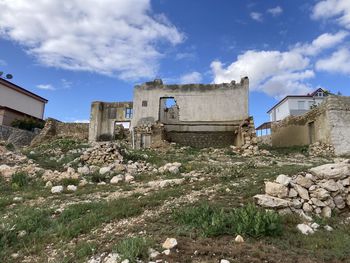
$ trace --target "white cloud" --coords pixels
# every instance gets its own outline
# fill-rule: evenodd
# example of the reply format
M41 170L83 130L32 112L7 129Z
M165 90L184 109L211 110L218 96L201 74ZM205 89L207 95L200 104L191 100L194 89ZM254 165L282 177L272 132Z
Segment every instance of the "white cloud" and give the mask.
M278 16L282 14L283 13L283 9L279 6L277 6L275 7L267 10L268 14L269 13L273 16Z
M348 49L342 48L337 51L333 53L330 57L324 59L320 59L316 64L316 68L317 70L326 71L334 73L337 73L350 74L350 52Z
M187 84L200 83L202 81L202 77L201 73L197 72L192 72L188 74L186 74L180 77L180 83L183 84Z
M230 82L233 80L239 81L242 77L247 76L250 78L250 89L252 90L265 92L267 94L274 97L281 97L288 94L303 94L311 91L312 87L307 81L315 76L313 69L313 63L315 56L320 54L324 50L336 47L338 44L342 43L348 34L342 31L335 34L323 34L310 43L300 44L294 45L290 50L282 52L277 50L249 50L238 56L234 62L227 66L223 65L220 61L214 61L211 65L215 83ZM339 60L339 55L335 58ZM339 64L346 61L340 61Z
M61 79L61 83L63 88L66 89L67 89L71 88L73 83L72 82L65 79Z
M345 27L350 30L350 1L348 0L324 0L319 2L315 5L313 9L312 18L317 20L320 19L324 19L335 18L336 22L340 25Z
M193 53L186 52L184 53L180 53L176 54L175 59L177 60L181 60L186 59L191 60L196 58L196 55Z
M0 7L1 12L0 21L0 35L11 40L18 42L26 49L28 53L34 56L44 65L71 70L82 70L117 76L122 79L135 79L143 77L155 77L158 68L159 60L163 55L159 47L165 43L173 45L180 43L184 40L183 34L162 15L152 15L151 0L90 0L88 4L82 0L37 0L34 4L24 0L0 0Z
M321 35L314 40L313 40L311 44L301 44L299 43L293 48L297 51L306 55L316 55L325 49L327 49L335 46L340 43L342 43L345 38L349 35L349 33L344 31L341 31L335 34L326 33Z
M75 123L89 123L90 121L91 120L83 119L82 120L78 120L72 121Z
M50 84L40 84L36 86L38 89L46 90L50 90L51 91L56 90L55 87Z
M250 15L251 18L256 21L261 22L263 21L263 17L261 13L255 12L251 12Z

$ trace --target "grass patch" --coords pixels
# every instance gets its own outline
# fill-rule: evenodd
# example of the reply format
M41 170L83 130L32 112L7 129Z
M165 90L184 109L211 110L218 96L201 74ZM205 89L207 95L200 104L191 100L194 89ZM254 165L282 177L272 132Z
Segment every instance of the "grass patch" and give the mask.
M16 190L17 189L22 188L29 185L29 179L27 174L23 172L18 172L14 174L13 174L11 178L11 184L12 188Z
M207 204L202 204L195 207L189 207L175 211L174 216L175 221L183 226L187 230L198 232L201 236L210 237L224 235L226 234L231 235L239 234L253 237L268 236L274 236L282 234L282 221L280 216L274 212L267 212L251 204L241 208L231 209L227 210L222 208L211 206Z
M115 251L120 255L122 260L128 259L131 263L135 263L139 261L136 260L146 260L148 257L148 249L151 247L152 243L150 240L142 237L129 237L119 242L116 246Z

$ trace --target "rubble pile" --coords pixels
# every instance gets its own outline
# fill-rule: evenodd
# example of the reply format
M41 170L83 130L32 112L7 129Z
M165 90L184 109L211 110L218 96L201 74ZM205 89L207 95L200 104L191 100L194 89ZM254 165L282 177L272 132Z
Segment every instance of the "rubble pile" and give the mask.
M86 164L94 165L105 164L120 163L123 161L123 157L120 152L120 147L118 144L111 142L98 142L93 144L91 148L86 149L80 158L81 161Z
M231 146L232 151L245 157L250 156L259 155L263 154L264 155L269 155L270 153L266 150L260 150L258 146L258 137L257 139L254 123L252 118L248 118L241 124L238 133L237 131L237 135L238 137L240 133L243 144L241 147Z
M263 207L276 209L282 212L287 212L292 211L300 214L304 213L309 214L313 213L325 217L331 217L332 210L336 210L340 212L346 209L349 210L350 204L350 160L346 160L341 162L332 164L327 164L312 168L309 173L303 173L290 177L282 174L278 176L274 182L266 182L265 189L266 194L253 196L257 203Z
M309 149L308 149L310 157L311 156L333 156L334 154L334 148L332 145L319 142L316 142L316 143L309 145Z

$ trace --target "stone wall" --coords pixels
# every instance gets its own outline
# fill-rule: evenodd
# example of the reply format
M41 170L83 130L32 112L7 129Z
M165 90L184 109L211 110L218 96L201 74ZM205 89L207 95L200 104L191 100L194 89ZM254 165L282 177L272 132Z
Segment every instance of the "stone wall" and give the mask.
M271 134L267 135L259 136L257 138L258 144L271 145L272 145L271 136Z
M0 125L0 140L5 142L10 143L17 147L29 145L36 135L35 133L28 131L15 128L8 126Z
M89 135L89 123L66 123L50 118L46 120L45 126L40 133L40 134L35 137L31 144L32 145L37 145L45 141L57 138L69 138L83 140L87 140Z
M303 115L299 116L290 116L277 123L272 125L271 130L272 145L278 147L285 147L299 145L308 145L317 142L334 146L335 154L338 155L345 155L350 154L350 97L336 96L328 96L319 106Z
M166 139L170 142L174 142L180 145L189 146L197 148L204 148L211 147L218 148L227 147L234 144L234 134L231 130L231 132L166 132Z
M330 128L330 137L331 143L334 147L335 153L337 155L350 155L350 97L340 96L336 96L338 97L333 97L329 98L327 107L329 124Z

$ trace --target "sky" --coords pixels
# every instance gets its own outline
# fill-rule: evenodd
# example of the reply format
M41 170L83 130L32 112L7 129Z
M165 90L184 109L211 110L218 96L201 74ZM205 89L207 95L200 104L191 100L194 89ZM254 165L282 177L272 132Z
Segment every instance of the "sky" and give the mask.
M350 96L350 0L263 0L111 0L36 0L34 4L25 0L0 0L0 71L14 75L12 82L48 99L45 116L68 122L86 122L89 118L91 101L132 101L134 85L162 77L164 83L218 83L240 81L241 77L248 76L250 80L249 114L254 116L256 126L269 119L266 111L286 95L305 94L321 87L335 93Z

